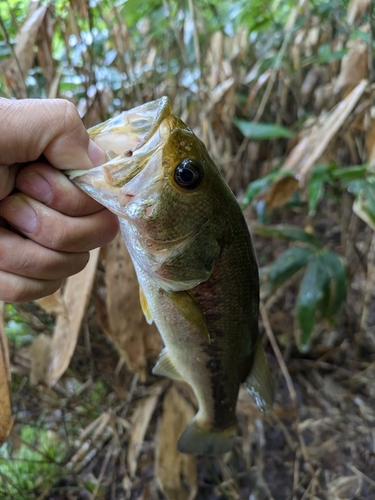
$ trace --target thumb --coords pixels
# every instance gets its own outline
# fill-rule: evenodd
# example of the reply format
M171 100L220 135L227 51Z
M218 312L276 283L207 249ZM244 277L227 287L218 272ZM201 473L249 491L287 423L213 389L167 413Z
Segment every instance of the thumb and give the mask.
M0 98L1 129L0 140L0 165L11 165L15 163L27 163L37 160L43 153L52 166L58 169L88 169L93 167L93 163L98 164L104 161L104 153L95 144L90 141L89 136L74 105L65 99L28 99L16 101Z

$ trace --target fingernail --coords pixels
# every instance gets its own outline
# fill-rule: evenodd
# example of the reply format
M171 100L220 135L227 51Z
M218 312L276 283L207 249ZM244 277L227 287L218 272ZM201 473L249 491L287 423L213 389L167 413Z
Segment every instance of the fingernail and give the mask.
M90 159L94 166L98 166L104 163L105 161L105 155L103 151L95 142L90 139L89 145L88 148L88 155Z
M22 193L26 194L43 203L47 204L51 200L52 196L52 190L51 186L46 179L39 174L35 172L30 172L23 175L22 172L18 175L17 182L17 187Z
M31 206L21 198L18 196L10 196L2 207L2 217L7 220L10 224L18 229L23 232L30 233L34 232L37 226L37 216L35 212Z

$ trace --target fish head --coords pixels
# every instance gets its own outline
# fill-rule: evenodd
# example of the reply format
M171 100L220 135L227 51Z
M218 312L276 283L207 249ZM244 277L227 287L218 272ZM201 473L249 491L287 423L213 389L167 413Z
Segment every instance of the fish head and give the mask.
M204 145L186 125L183 121L174 115L168 98L164 97L125 112L88 130L90 137L106 154L107 162L90 170L69 171L68 175L78 186L120 218L125 218L137 227L150 241L169 242L180 240L193 234L211 218L214 211L215 197L222 182L216 167Z

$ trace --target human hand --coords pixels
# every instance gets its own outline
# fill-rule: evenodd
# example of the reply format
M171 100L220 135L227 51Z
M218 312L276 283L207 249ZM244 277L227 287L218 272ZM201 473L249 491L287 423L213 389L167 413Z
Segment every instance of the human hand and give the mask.
M82 270L88 262L89 250L107 243L114 238L118 230L117 218L74 185L60 170L69 169L88 169L105 162L104 153L91 141L73 104L63 99L39 100L30 99L15 101L0 98L0 201L0 271L0 300L12 302L30 301L52 293L59 288L64 278Z

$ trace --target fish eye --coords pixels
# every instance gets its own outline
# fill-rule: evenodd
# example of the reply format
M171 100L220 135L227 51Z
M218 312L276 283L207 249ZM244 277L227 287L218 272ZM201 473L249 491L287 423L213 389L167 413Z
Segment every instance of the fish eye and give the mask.
M191 190L197 188L200 184L202 180L203 176L203 170L201 166L195 161L186 157L176 168L174 174L174 178L177 184L181 187L185 189Z

